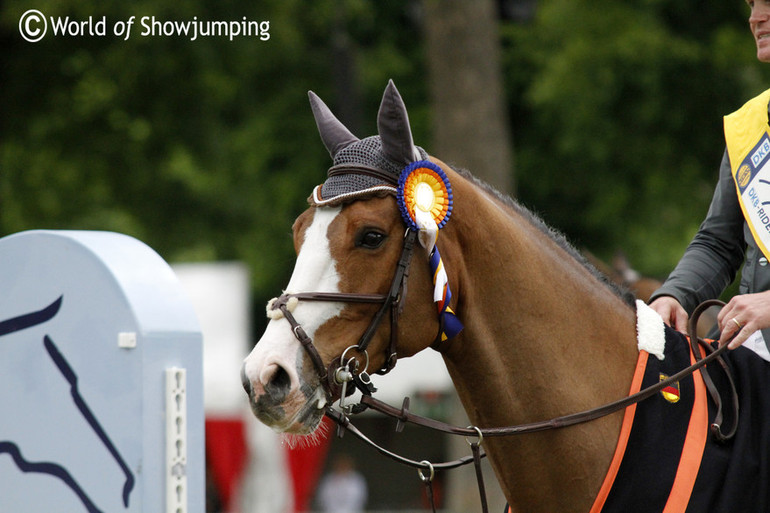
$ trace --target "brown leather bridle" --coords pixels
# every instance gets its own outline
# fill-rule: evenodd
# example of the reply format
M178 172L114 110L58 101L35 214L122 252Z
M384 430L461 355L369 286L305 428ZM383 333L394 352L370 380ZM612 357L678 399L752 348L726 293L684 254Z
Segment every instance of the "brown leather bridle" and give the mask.
M417 237L417 232L407 228L404 238L403 248L387 294L315 292L285 293L274 300L268 307L273 310L279 310L290 324L293 333L308 355L326 392L329 399L333 400L341 394L352 393L354 388L342 390L348 379L341 377L340 369L353 365L352 373L349 377L358 387L371 390L366 367L361 370L355 356L346 362L342 360L347 351L332 361L328 367L324 365L323 360L313 342L291 312L288 305L290 299L295 298L300 301L313 301L355 303L369 303L381 305L356 345L350 347L359 355L364 355L368 363L367 348L387 313L390 312L390 340L386 352L384 365L375 372L382 375L393 369L397 361L398 331L398 322L406 294L410 263Z

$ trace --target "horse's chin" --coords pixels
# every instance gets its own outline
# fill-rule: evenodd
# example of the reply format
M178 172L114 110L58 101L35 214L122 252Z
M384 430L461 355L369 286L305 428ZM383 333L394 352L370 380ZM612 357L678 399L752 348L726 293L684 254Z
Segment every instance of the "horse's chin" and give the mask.
M294 419L288 423L282 426L273 427L279 432L288 435L298 435L302 436L313 435L322 423L325 411L325 409L319 410L315 404L307 403Z
M269 407L263 407L259 401L251 403L253 413L260 421L278 433L289 435L296 435L303 436L312 435L318 430L326 410L327 400L323 390L319 387L310 397L298 405L293 413L289 412L292 401L279 406Z
M325 440L329 433L330 429L330 423L318 421L319 422L315 429L309 433L283 433L281 436L282 443L292 449L297 448L305 448L318 446Z

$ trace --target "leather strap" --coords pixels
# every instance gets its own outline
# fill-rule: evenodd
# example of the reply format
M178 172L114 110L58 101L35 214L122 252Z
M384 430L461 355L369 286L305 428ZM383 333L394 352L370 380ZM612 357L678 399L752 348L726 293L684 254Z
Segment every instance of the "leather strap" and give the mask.
M341 428L338 432L338 436L342 436L345 432L349 432L382 454L404 465L419 469L429 470L430 466L424 461L413 460L399 455L388 450L372 441L351 423L350 418L342 413L329 407L326 411L326 416L336 423ZM448 470L461 467L474 461L474 456L468 456L454 460L438 463L432 463L433 470ZM481 457L486 456L482 452Z
M734 421L731 429L725 433L721 430L724 419L722 397L708 371L708 367L704 367L700 372L707 390L717 408L714 421L710 427L710 432L717 442L723 443L734 437L738 427L739 403L736 385L731 371L722 357L716 357L729 383L733 408ZM688 330L692 352L696 361L700 361L702 357L696 341L700 342L706 351L713 354L714 350L710 345L703 343L697 337L697 322L700 316L704 311L712 306L724 306L724 302L717 300L710 300L700 304L689 319Z
M325 382L327 371L323 364L322 359L313 344L311 340L302 327L296 320L289 310L285 300L277 306L281 311L289 323L295 336L310 357L313 364L320 378ZM281 298L275 302L279 303Z
M495 437L516 435L566 427L591 421L616 412L650 397L658 393L665 388L687 377L720 357L727 349L729 341L714 350L703 341L696 338L699 344L709 347L710 354L698 360L692 365L662 381L631 395L595 408L546 420L519 425L493 428L479 428L481 434L485 437ZM361 399L361 403L374 410L397 419L402 423L411 423L439 431L456 435L469 436L476 436L479 432L474 428L463 428L432 419L419 416L408 411L408 402L405 402L401 409L396 408L365 394ZM738 410L737 394L732 379L733 389L733 396L735 405L736 423ZM703 310L696 310L692 317L696 326L698 317ZM707 307L713 304L709 303Z

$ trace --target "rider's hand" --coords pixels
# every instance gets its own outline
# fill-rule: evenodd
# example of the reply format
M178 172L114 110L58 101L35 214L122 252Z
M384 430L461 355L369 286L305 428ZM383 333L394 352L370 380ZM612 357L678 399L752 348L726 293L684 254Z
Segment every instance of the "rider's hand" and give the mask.
M732 298L729 302L720 312L717 318L721 333L720 344L723 343L740 330L736 337L729 344L729 349L734 349L742 344L755 332L761 329L770 328L770 290L759 293L738 295Z
M670 296L661 296L648 305L659 314L667 325L682 333L687 333L688 325L688 315L686 311L676 299Z

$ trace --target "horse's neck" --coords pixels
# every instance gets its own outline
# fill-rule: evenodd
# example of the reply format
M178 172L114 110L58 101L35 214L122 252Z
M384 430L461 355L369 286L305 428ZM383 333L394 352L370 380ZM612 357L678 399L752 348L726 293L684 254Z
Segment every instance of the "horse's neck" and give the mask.
M537 392L536 396L511 398L525 402L526 407L508 411L492 407L493 420L542 420L537 416L569 413L582 400L580 382L606 385L600 390L585 391L585 395L592 404L600 397L617 398L617 385L626 392L636 355L634 311L623 300L548 236L527 220L466 182L465 187L474 193L469 202L467 190L456 193L453 239L441 247L458 304L458 313L466 326L458 339L450 343L446 356L461 382L468 373L495 376L495 383L483 395L494 394L502 382L515 386L499 393L510 397L512 390ZM478 378L467 378L473 385L471 394L482 396Z
M452 287L457 282L458 312L466 327L444 352L447 366L471 421L481 427L495 427L542 420L595 407L627 394L636 356L634 312L626 303L536 226L465 181L455 192L454 240L448 244L446 261ZM522 507L539 505L532 510L588 510L612 455L622 416L617 415L586 425L555 432L486 441L489 455L509 499Z

